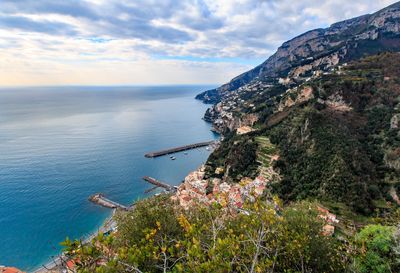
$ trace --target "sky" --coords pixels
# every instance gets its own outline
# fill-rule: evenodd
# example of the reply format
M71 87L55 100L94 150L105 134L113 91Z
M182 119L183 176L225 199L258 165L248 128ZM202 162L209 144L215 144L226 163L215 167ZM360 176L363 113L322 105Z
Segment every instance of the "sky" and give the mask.
M59 85L151 85L174 84L221 84L264 61L285 41L306 31L316 28L326 27L335 22L365 14L374 12L395 2L391 0L235 0L27 0L0 0L0 86Z

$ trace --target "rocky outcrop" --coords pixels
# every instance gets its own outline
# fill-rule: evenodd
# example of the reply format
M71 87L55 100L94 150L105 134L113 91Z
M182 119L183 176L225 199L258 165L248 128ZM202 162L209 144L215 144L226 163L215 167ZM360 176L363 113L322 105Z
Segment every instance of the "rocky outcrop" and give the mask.
M280 112L286 110L286 109L302 103L307 101L313 98L313 89L309 86L305 86L300 88L300 91L298 91L299 87L298 89L297 87L292 90L288 90L285 97L279 105L277 111ZM296 98L292 98L291 96L292 94L296 94Z
M400 3L396 3L371 15L366 15L336 23L325 29L316 29L305 33L282 44L277 51L263 63L251 70L240 75L218 88L206 91L195 97L207 103L217 103L232 91L255 81L273 82L280 78L297 77L309 71L318 69L325 70L340 63L356 59L366 55L370 55L385 51L400 51Z
M328 98L325 102L326 105L332 109L338 111L344 112L351 111L352 109L352 108L349 104L345 102L344 98L340 94L336 93L332 95L328 97Z

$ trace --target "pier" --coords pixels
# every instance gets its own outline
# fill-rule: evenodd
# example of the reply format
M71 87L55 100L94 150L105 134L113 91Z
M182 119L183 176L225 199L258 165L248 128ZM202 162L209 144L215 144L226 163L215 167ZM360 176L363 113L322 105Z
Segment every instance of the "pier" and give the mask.
M160 187L166 189L166 190L171 192L176 191L176 189L175 187L168 184L164 182L158 180L154 178L148 176L144 176L143 179L151 184L152 184L157 187Z
M100 192L89 197L89 200L94 203L96 204L107 208L116 209L128 210L129 208L125 206L111 200L103 196L105 195L101 194Z
M172 148L159 151L152 152L145 154L145 157L150 158L158 157L161 156L165 155L179 152L192 149L208 146L213 144L217 142L214 141L206 141L208 142L203 142L186 145Z

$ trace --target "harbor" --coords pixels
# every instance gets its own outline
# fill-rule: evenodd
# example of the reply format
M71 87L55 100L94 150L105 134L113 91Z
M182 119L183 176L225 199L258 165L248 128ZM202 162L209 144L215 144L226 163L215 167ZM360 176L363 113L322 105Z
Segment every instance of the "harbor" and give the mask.
M134 209L134 204L127 206L107 198L103 193L97 193L92 195L88 199L89 201L99 206L113 210L113 216L116 210L128 211ZM62 253L56 256L53 256L50 262L42 266L34 272L37 273L59 272L64 270L68 270L68 266L70 262L69 258ZM213 147L219 142L215 141L206 141L208 142L203 142L191 144L149 153L144 156L148 158L152 158L188 150L205 147L209 150L209 146ZM162 188L165 193L173 193L177 191L177 187L150 176L144 176L142 179L153 186L143 192L149 193L157 189ZM103 234L106 235L117 230L117 226L111 215L106 221L103 226L96 230L98 231L83 237L82 244L85 244L89 242L99 234ZM170 155L170 157L173 161L176 158ZM189 153L185 152L186 156Z

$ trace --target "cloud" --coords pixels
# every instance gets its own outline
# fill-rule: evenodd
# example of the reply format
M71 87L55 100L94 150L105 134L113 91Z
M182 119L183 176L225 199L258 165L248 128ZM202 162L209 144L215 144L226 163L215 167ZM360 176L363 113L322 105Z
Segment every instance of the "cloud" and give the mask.
M7 13L19 13L48 14L54 14L67 15L75 17L86 18L94 20L99 19L95 7L93 3L86 1L71 0L71 1L44 0L37 1L33 0L2 0L0 5L2 12Z
M73 27L67 24L58 22L52 22L44 20L42 21L35 21L25 17L15 16L0 15L0 27L5 28L22 30L28 32L36 32L49 34L54 35L62 35L73 36L77 34Z
M78 76L74 71L84 71L92 76L94 71L102 76L101 68L109 67L110 82L117 78L124 82L129 78L133 84L147 78L138 72L142 67L150 75L154 75L153 80L163 82L158 75L159 67L186 76L181 78L169 75L170 81L179 82L183 79L195 83L218 80L222 82L249 68L249 64L255 65L268 57L285 41L310 29L326 27L335 22L375 11L395 2L391 0L325 0L304 0L300 1L284 0L109 0L0 0L0 70L3 75L13 73L10 79L19 75L19 83L40 83L57 78L61 82L89 82ZM118 74L118 66L126 77L122 79ZM7 84L7 76L3 76L0 83ZM129 77L121 70L133 72ZM63 80L61 75L69 78ZM193 75L190 71L197 71Z

